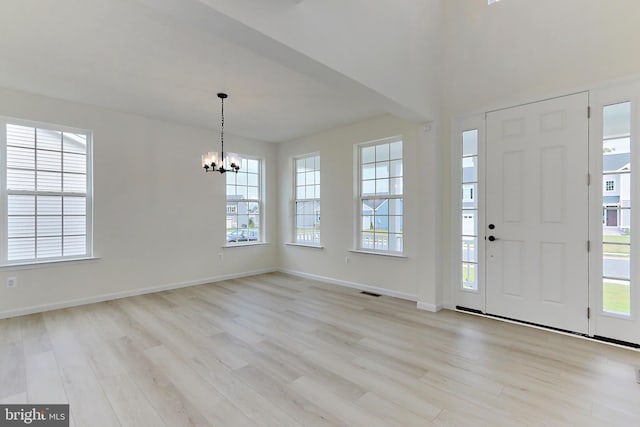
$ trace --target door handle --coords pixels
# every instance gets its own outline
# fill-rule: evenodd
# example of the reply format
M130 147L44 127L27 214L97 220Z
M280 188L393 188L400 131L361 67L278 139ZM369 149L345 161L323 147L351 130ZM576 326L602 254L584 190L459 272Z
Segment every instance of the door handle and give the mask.
M489 223L488 228L491 230L495 229L495 225L494 224L490 224Z
M488 240L492 242L498 240L496 237L491 235L491 236L488 237Z

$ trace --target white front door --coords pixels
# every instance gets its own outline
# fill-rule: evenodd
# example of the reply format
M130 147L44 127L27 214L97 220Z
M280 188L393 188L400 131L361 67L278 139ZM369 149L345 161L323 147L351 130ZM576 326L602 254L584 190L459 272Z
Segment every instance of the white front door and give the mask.
M589 333L587 311L589 299L588 262L588 138L588 94L586 92L487 113L486 127L486 230L486 313L581 333Z

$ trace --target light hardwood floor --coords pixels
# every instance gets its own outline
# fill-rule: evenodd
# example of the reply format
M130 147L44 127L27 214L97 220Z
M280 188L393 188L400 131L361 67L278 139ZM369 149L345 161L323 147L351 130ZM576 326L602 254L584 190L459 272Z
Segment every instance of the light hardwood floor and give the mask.
M640 365L640 353L598 343L447 310L436 314L417 310L414 303L387 297L371 297L349 289L275 273L10 319L0 320L0 402L70 403L73 426L310 426L549 425L640 425L640 384L635 383L634 368Z

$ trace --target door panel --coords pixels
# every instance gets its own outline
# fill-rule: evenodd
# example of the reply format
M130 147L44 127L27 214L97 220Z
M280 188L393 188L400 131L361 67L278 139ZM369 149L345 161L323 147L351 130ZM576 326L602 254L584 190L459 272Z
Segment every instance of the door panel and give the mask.
M587 117L588 93L573 95L488 113L487 118L486 222L495 224L495 230L486 229L484 233L497 239L486 241L486 309L488 313L582 333L588 333L588 255L587 250L588 228L588 121Z

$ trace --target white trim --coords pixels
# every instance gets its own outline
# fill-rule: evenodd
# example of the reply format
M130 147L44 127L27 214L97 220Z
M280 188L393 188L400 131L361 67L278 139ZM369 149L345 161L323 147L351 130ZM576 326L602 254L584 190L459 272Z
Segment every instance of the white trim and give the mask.
M232 245L225 245L221 247L224 249L235 248L244 247L265 246L272 244L269 242L256 242L254 243L240 243Z
M375 255L388 257L404 259L408 259L408 256L405 255L400 253L390 252L379 252L370 250L352 249L348 249L349 252L370 255Z
M293 246L309 248L316 249L324 249L324 247L323 245L319 245L305 244L293 242L286 242L285 245L288 246Z
M406 300L417 302L417 295L410 294L402 292L394 291L389 289L372 286L360 283L353 282L307 273L289 269L278 269L277 271L288 274L304 278L318 281L339 286L351 288L365 291Z
M417 308L421 310L432 312L437 312L443 309L444 308L443 304L434 304L418 301L417 304Z
M273 268L264 268L266 269L255 270L250 272L234 273L207 278L197 279L183 282L171 283L106 294L96 296L34 306L4 311L0 313L0 319L8 318L54 310L102 302L163 291L188 287L218 282L233 279L263 274L275 272L277 270Z
M78 258L67 258L51 260L35 261L24 263L20 263L8 264L0 265L0 271L25 270L40 268L51 267L59 265L67 265L71 264L88 262L93 261L98 261L103 258L97 257L80 257Z

